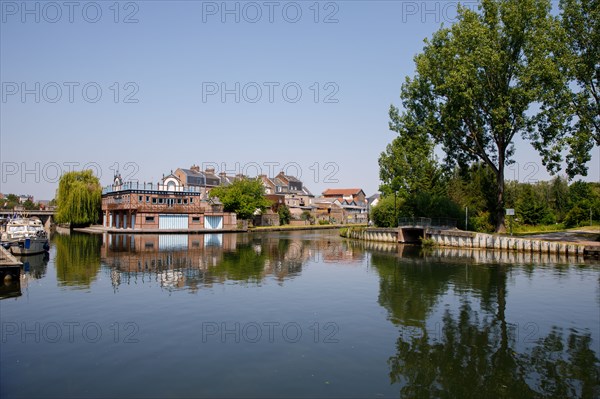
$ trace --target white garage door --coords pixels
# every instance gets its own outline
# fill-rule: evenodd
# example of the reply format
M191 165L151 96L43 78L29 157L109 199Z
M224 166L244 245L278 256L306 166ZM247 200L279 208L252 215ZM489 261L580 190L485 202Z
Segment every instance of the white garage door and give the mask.
M223 227L223 216L205 216L205 228L208 229L222 229Z
M188 229L188 214L180 214L176 215L170 214L159 214L159 229Z

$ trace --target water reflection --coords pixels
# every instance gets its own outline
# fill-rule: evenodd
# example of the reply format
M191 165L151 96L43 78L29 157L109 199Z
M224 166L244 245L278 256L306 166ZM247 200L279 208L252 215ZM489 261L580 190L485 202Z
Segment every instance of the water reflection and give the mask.
M361 261L364 252L349 245L328 241L312 239L302 234L291 234L285 235L253 234L162 235L158 234L130 235L104 234L101 250L101 260L111 268L111 280L116 291L121 284L158 282L162 288L175 289L184 289L194 292L201 288L228 282L250 284L258 284L268 277L272 278L281 283L300 274L307 261L320 262Z
M396 385L401 397L600 397L600 364L595 332L589 331L585 320L577 319L571 324L556 322L536 330L535 339L523 339L523 328L514 320L521 310L507 306L517 280L537 281L540 276L551 275L553 287L563 282L573 285L573 274L590 267L581 265L579 259L549 255L449 249L423 250L417 247L341 240L334 236L299 233L276 234L144 235L65 236L55 239L57 274L63 285L80 287L89 285L96 277L102 263L107 265L114 291L131 284L155 284L166 290L185 290L192 293L218 284L259 285L267 279L282 284L301 275L307 265L317 263L325 267L332 262L347 267L369 265L379 276L378 303L387 311L389 321L398 328L398 336L388 359L389 381Z
M44 277L46 273L47 266L49 261L49 253L45 252L40 254L26 256L16 257L22 264L23 272L28 279L40 279Z
M563 330L562 326L552 326L549 332L539 334L537 323L530 325L535 331L534 339L518 339L519 326L507 317L508 286L512 272L509 262L502 262L508 255L478 251L464 251L451 258L444 250L408 255L404 248L394 248L400 253L393 256L383 253L380 249L372 254L372 264L380 276L379 304L388 311L389 319L400 329L395 352L388 360L390 381L398 385L402 397L600 397L600 362L589 330ZM559 270L562 274L569 273L569 265L554 265L552 270ZM540 259L552 264L555 259Z
M56 248L55 257L55 263L58 282L62 286L80 289L89 288L90 284L95 280L100 270L100 248L102 244L102 237L97 235L93 235L73 233L69 235L62 235L58 234L54 235L52 241Z

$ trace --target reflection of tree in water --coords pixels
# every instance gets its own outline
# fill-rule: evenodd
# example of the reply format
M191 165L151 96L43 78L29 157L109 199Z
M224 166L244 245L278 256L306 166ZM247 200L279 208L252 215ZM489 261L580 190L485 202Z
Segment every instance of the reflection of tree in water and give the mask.
M221 281L228 280L259 283L268 275L273 275L281 280L294 276L301 272L303 264L307 257L305 253L306 247L304 242L281 239L273 240L263 239L254 239L251 243L238 245L235 251L229 252L224 252L222 258L212 267L207 270L207 277Z
M470 267L437 264L432 266L418 259L402 259L373 255L373 264L380 274L380 304L387 309L393 322L401 327L401 336L397 339L396 352L389 360L391 382L401 384L400 393L402 397L491 397L600 397L600 361L591 347L591 335L571 330L565 339L562 330L555 327L549 334L524 351L517 352L516 337L511 332L505 317L507 271L504 266ZM427 329L427 321L441 296L451 288L461 299L457 316L446 308L440 329ZM480 299L481 312L473 310L468 296Z
M206 271L206 277L211 281L217 280L220 281L227 280L251 282L258 282L262 280L266 254L257 252L251 245L244 244L237 247L236 251L228 252L224 252L220 261Z
M82 288L89 287L92 281L94 281L100 269L100 250L102 242L102 237L94 235L80 234L60 235L58 234L53 237L53 241L56 247L55 264L57 272L57 278L62 285L80 287Z

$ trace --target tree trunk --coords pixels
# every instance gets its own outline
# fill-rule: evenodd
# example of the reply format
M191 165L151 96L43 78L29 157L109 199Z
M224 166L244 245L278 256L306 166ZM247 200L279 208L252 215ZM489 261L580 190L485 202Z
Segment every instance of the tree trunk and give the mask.
M496 175L497 179L497 191L496 214L496 226L495 233L506 233L505 220L504 197L504 160L500 159L498 171Z

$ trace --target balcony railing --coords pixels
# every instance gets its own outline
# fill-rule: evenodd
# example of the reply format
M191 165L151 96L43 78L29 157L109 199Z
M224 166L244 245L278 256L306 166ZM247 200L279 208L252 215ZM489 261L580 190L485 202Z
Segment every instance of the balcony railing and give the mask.
M163 191L175 193L202 193L202 187L198 186L182 186L174 187L159 183L155 184L151 183L129 182L126 182L120 185L114 185L105 186L102 190L102 195L106 194L123 191L129 190L144 191Z

